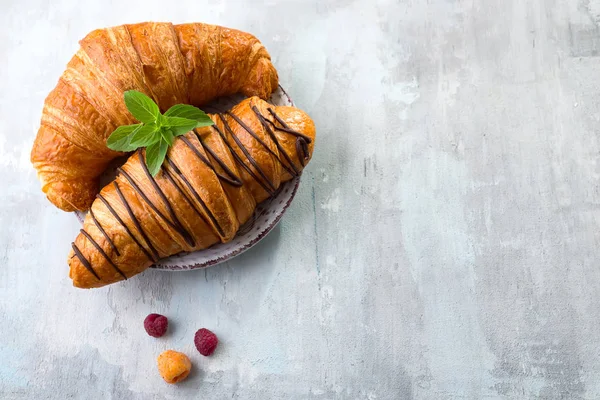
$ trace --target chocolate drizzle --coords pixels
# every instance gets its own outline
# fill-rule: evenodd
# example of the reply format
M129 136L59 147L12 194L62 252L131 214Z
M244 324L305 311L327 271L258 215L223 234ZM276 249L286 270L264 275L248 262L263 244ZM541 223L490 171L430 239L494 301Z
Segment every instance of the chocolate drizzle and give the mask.
M256 106L252 105L251 109L276 147L277 153L253 130L241 119L229 111L216 113L227 133L235 143L250 165L245 162L229 141L227 136L216 124L212 126L229 150L236 163L246 171L272 198L278 191L274 184L233 131L223 114L229 116L249 134L271 155L279 162L282 168L294 177L300 176L300 171L279 141L274 130L296 136L295 147L300 165L305 166L310 156L308 146L311 141L310 137L292 129L269 106L267 109L276 122L265 117ZM212 226L221 237L226 236L217 219L190 182L171 158L167 155L165 164L161 168L163 175L173 186L186 202L207 225ZM180 235L191 247L195 247L195 241L192 234L182 224L169 200L154 177L150 174L140 150L138 158L144 172L168 212L169 216L164 215L148 197L133 178L123 168L118 168L119 172L143 200L166 224ZM184 144L223 182L234 187L242 187L243 180L206 144L199 133L195 130L193 132L203 149L219 166L224 173L219 172L211 161L186 136L179 136ZM131 220L146 243L147 248L141 244L108 201L100 193L98 197L150 261L158 262L159 254L140 224L117 182L113 181L114 187ZM117 272L125 279L128 279L104 250L83 228L81 232ZM74 243L72 243L73 251L85 268L99 280L100 278L89 262ZM118 249L90 209L91 219L108 242L115 254L120 257ZM191 198L185 188L181 187L179 181L183 182L196 201ZM177 180L171 171L177 175Z
M307 143L311 143L312 141L310 137L300 132L292 130L275 112L272 108L268 107L267 109L271 114L282 126L283 127L277 127L274 123L269 120L267 120L269 123L273 125L275 129L286 132L298 137L302 137Z
M167 208L175 224L180 228L180 232L185 233L181 235L186 239L186 240L190 246L195 247L195 241L192 236L183 226L176 214L168 199L158 184L155 179L150 173L146 164L142 156L141 149L138 151L139 156L138 158L144 172L163 202L163 203Z
M80 231L94 246L103 256L116 271L126 280L127 278L125 274L119 269L105 252L102 248L85 230L81 229Z
M195 242L192 236L180 222L166 197L152 176L149 172L145 163L140 155L140 160L144 170L146 171L150 181L165 204L170 214L173 221L166 217L154 204L141 189L130 175L121 168L117 169L127 180L134 189L151 208L158 215L174 230L191 246L195 247Z
M256 176L252 170L244 163L229 143L226 138L223 137L223 139L234 155L234 157L239 164L243 166L246 171L266 190L269 195L273 195L275 188L273 183L269 179L253 157L250 154L246 148L237 137L222 114L220 112L218 115L227 130L240 149L244 154L248 160L264 180L264 182ZM213 127L218 130L214 124Z
M233 179L235 182L234 186L239 187L243 186L243 183L240 177L237 176L215 153L210 147L206 145L201 137L195 129L194 133L203 147L205 151L209 153L217 162L221 167L229 176L234 177ZM220 131L215 126L216 130L222 135Z
M149 260L153 260L152 255L144 248L136 237L132 233L128 227L123 221L118 214L106 199L100 194L96 195L104 204L111 213L124 228L129 235L144 253Z
M94 223L106 239L117 256L120 256L120 253L114 243L105 231L96 218L92 208L90 208L90 216L91 216Z
M268 107L267 109L272 116L283 126L279 127L269 120L266 120L277 130L282 131L293 135L297 137L295 145L298 158L303 168L309 160L310 154L309 155L308 144L312 141L310 137L299 132L293 130L288 126L286 122L279 117L272 108ZM285 153L287 157L287 153L283 152Z
M298 157L300 163L301 163L302 167L304 167L308 161L309 157L309 155L308 144L303 139L303 138L298 137L295 143L296 150Z
M150 250L152 254L152 258L154 262L158 261L159 257L157 250L154 247L152 243L146 234L130 206L122 192L117 182L114 180L113 184L120 198L128 213L130 218L133 222L137 229L144 239Z
M298 177L299 173L294 164L291 160L289 156L282 147L279 141L276 136L270 128L268 124L263 116L253 104L252 110L258 118L270 137L276 145L279 153L283 154L284 157L289 164L290 169L292 170L288 169L279 156L275 155L269 148L269 150L276 158L282 166L291 176ZM266 144L263 144L267 149ZM247 127L244 128L247 129Z
M200 136L197 132L193 131L202 145L211 155L224 170L228 176L223 175L218 172L210 161L199 151L197 147L192 144L185 136L180 136L183 142L193 151L196 156L216 174L218 178L231 185L235 187L241 187L243 184L240 178L235 175L220 158L219 159L216 155L208 146L204 145Z
M162 171L170 182L183 197L189 206L193 208L196 213L208 224L210 225L210 223L204 215L197 207L193 201L181 187L177 183L174 178L171 174L166 168L162 167Z
M253 130L240 119L232 113L228 112L226 114L230 116L245 130L256 140L261 144L261 146L277 159L284 169L293 176L296 176L295 173L286 166L279 157ZM278 147L280 147L279 142L276 138L272 138ZM258 111L253 111L259 115Z
M185 184L192 193L197 201L199 202L203 209L210 219L211 225L215 227L220 236L224 237L225 235L223 230L213 213L212 213L193 186L177 166L167 155L166 160L168 164Z
M99 280L102 280L99 276L95 271L89 262L81 252L74 242L71 245L74 252L77 257L87 270L91 273Z

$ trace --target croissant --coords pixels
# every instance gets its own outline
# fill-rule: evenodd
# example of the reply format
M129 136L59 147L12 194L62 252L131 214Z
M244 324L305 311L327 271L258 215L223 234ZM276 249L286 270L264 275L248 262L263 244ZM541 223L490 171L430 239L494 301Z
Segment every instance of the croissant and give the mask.
M208 114L215 124L209 127L200 128L176 139L157 175L153 178L146 167L144 150L135 152L120 169L114 181L103 188L97 197L84 221L84 226L73 243L68 261L74 286L84 288L99 287L128 278L143 271L159 259L184 251L193 251L206 248L218 242L227 242L233 238L241 225L249 219L257 204L275 193L281 183L299 175L312 155L316 128L309 116L297 108L285 106L273 106L256 96L243 101L226 113Z
M31 161L37 171L43 191L51 202L65 211L88 210L99 189L99 178L111 160L124 154L107 149L105 141L116 127L134 122L123 101L123 92L133 89L149 94L163 111L175 104L183 103L201 106L216 97L238 93L267 99L278 85L277 73L264 46L252 35L232 29L198 23L175 25L168 23L153 23L149 22L97 30L90 33L80 42L81 47L69 62L57 85L45 100L41 123L31 154Z

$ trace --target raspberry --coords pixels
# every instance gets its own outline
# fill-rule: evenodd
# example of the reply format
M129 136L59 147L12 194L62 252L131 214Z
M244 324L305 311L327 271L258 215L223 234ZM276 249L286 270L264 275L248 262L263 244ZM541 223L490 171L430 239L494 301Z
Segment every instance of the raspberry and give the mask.
M185 354L172 350L168 350L159 355L157 362L159 372L165 381L170 384L173 384L183 380L187 377L191 369L191 363L189 359Z
M149 335L157 338L163 336L167 330L168 324L168 320L165 316L158 314L153 313L147 316L144 321L144 327L146 331Z
M218 339L216 335L208 329L203 328L196 331L194 339L194 343L197 349L203 356L208 356L212 354L216 348L218 343Z

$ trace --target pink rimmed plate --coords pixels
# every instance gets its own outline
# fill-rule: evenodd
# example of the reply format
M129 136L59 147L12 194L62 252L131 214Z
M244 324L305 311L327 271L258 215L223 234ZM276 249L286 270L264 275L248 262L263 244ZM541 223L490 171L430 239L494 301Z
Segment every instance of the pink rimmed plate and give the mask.
M239 230L235 238L231 242L217 244L207 249L188 253L184 252L158 261L152 268L163 270L174 271L192 270L212 266L231 259L254 246L270 232L278 223L291 203L299 187L300 176L282 184L274 196L258 205L253 215ZM269 102L275 105L294 106L293 102L283 88L279 87L270 98ZM225 99L220 99L211 105L225 110L240 101L243 97L233 96ZM114 172L108 172L102 181L109 182L114 176ZM86 213L74 212L78 219L83 223ZM114 169L119 166L115 164Z

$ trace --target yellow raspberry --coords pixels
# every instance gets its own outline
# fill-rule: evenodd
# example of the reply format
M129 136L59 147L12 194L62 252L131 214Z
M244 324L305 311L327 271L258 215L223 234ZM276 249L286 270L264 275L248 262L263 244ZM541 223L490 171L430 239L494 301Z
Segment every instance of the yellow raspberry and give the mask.
M191 369L191 363L189 359L185 354L172 350L168 350L159 355L157 360L159 373L167 383L172 384L182 381L187 377Z

